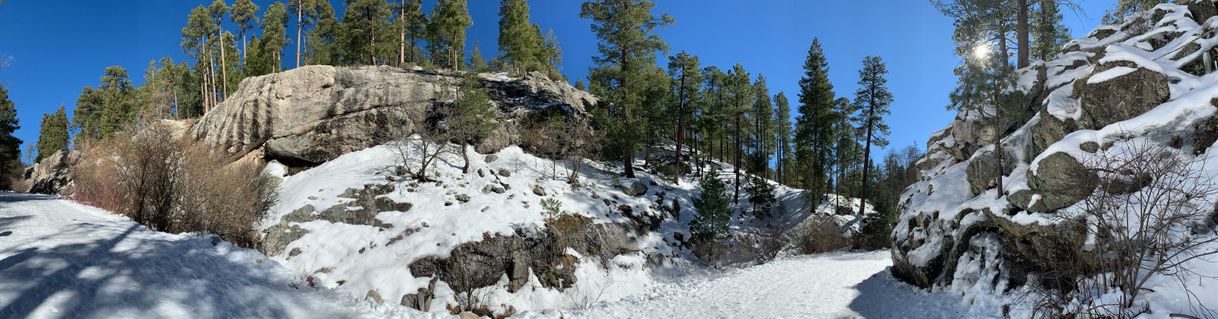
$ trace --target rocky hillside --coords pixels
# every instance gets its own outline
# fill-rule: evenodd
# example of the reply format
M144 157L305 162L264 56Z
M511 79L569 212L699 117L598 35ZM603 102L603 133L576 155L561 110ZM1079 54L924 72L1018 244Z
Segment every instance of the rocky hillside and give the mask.
M319 164L347 153L402 138L416 132L416 128L434 115L435 110L453 102L460 78L455 74L380 66L358 67L306 66L284 72L245 79L237 90L215 109L204 116L191 129L192 136L223 149L231 154L244 154L255 151L286 164L310 166ZM519 137L521 122L539 112L554 110L569 114L583 114L586 107L596 103L596 98L561 81L551 81L538 72L519 78L510 78L500 75L484 74L480 77L497 109L501 126L477 147L480 152L493 152L509 145L531 145Z
M977 295L1003 295L1055 270L1050 265L1034 262L1072 248L1082 249L1090 240L1085 230L1066 226L1083 208L1081 202L1097 188L1095 173L1086 164L1138 145L1164 146L1180 156L1208 164L1193 169L1208 177L1218 177L1213 147L1218 134L1218 77L1213 73L1218 52L1218 19L1211 19L1218 11L1211 1L1197 1L1190 5L1163 4L1148 12L1130 17L1124 24L1099 27L1086 37L1068 43L1061 57L1020 70L1017 89L1027 95L1029 103L1010 107L1005 113L1031 116L996 129L975 112L960 112L950 125L930 138L926 156L919 161L920 181L906 190L901 198L901 215L893 233L894 275L917 286L951 290L968 296L965 300L983 307L1004 308L1017 301L1002 299L990 305ZM994 183L998 165L993 137L1001 136L1004 155L1002 190ZM1182 289L1175 283L1155 287L1162 298ZM1161 305L1163 314L1184 310ZM1137 192L1137 185L1124 191Z

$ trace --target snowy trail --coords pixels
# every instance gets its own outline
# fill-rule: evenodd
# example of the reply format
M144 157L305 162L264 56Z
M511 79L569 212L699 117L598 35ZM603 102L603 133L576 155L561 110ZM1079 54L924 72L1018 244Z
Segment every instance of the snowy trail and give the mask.
M369 316L367 307L351 299L305 287L298 289L289 286L297 281L292 273L256 251L234 247L224 242L214 246L209 238L197 235L175 235L148 230L126 218L70 201L47 196L0 192L0 318L343 318Z
M657 287L648 293L618 302L600 305L578 313L573 317L588 318L870 318L952 318L969 317L968 311L958 298L950 295L921 292L892 278L888 270L891 264L889 253L885 251L861 253L849 253L783 258L767 264L728 272L712 279L697 279Z

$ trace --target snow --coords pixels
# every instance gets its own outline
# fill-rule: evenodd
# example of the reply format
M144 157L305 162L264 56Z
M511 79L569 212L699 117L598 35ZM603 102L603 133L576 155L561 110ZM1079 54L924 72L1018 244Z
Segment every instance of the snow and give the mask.
M0 192L0 317L11 318L207 318L230 317L323 318L383 317L394 313L373 310L363 303L328 290L310 288L298 275L253 250L236 247L221 241L214 246L212 236L193 234L174 235L149 230L124 217L56 197Z
M843 318L852 317L875 318L957 318L967 315L967 309L955 295L925 292L897 280L890 275L891 259L887 251L859 253L840 253L782 258L763 265L694 277L678 282L657 286L644 294L628 298L618 302L599 304L585 310L556 314L526 313L522 318L553 318L561 315L568 318Z

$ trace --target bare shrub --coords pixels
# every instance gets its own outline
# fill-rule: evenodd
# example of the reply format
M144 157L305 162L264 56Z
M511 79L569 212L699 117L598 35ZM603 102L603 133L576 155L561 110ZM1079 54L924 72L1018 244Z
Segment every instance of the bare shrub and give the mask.
M1072 280L1058 285L1039 284L1033 287L1041 296L1037 303L1050 311L1067 314L1083 314L1089 317L1116 318L1131 318L1147 312L1150 306L1138 297L1147 290L1147 281L1156 276L1175 278L1181 282L1190 277L1204 278L1189 268L1188 262L1218 254L1218 250L1205 248L1218 243L1218 236L1209 220L1213 214L1218 187L1203 171L1204 158L1185 155L1176 150L1148 142L1132 142L1122 147L1116 147L1103 151L1084 163L1092 173L1078 178L1097 178L1097 186L1081 203L1079 214L1063 221L1076 223L1087 232L1087 242L1076 253L1079 258L1095 258L1098 270L1075 269L1079 261L1072 258L1058 258L1053 268L1068 274L1063 280ZM1191 306L1200 316L1213 317L1216 313L1209 309L1196 294L1182 284Z
M261 237L257 225L277 201L277 183L275 179L265 174L262 167L253 163L240 161L231 163L221 157L216 157L206 147L195 146L189 147L183 162L183 169L178 172L177 197L178 226L171 231L178 232L201 231L211 233L243 247L257 247Z
M841 250L850 247L851 242L849 238L839 226L833 221L831 217L821 216L815 216L809 225L795 232L794 237L792 241L797 251L804 254L822 253Z
M172 129L164 124L155 123L147 126L137 134L120 134L109 140L84 144L82 159L73 169L75 188L74 198L84 203L125 215L137 222L155 230L177 233L188 232L207 232L244 247L256 247L260 240L257 224L274 203L276 198L275 179L262 173L262 167L253 163L230 163L231 159L211 153L208 148L173 139Z

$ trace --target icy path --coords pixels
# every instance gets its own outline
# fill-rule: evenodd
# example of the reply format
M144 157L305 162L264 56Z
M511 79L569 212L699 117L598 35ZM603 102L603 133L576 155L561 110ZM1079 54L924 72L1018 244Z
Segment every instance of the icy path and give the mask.
M296 281L295 276L257 252L224 244L214 246L208 238L195 235L174 235L148 230L123 217L54 197L0 192L0 318L340 318L369 316L359 309L368 309L350 299L304 287L298 290L289 286Z
M891 264L889 252L848 253L784 258L767 264L729 272L713 279L693 280L658 287L649 293L613 303L593 307L575 315L581 318L856 318L957 318L970 316L958 297L942 294L921 292L892 278L888 269Z

